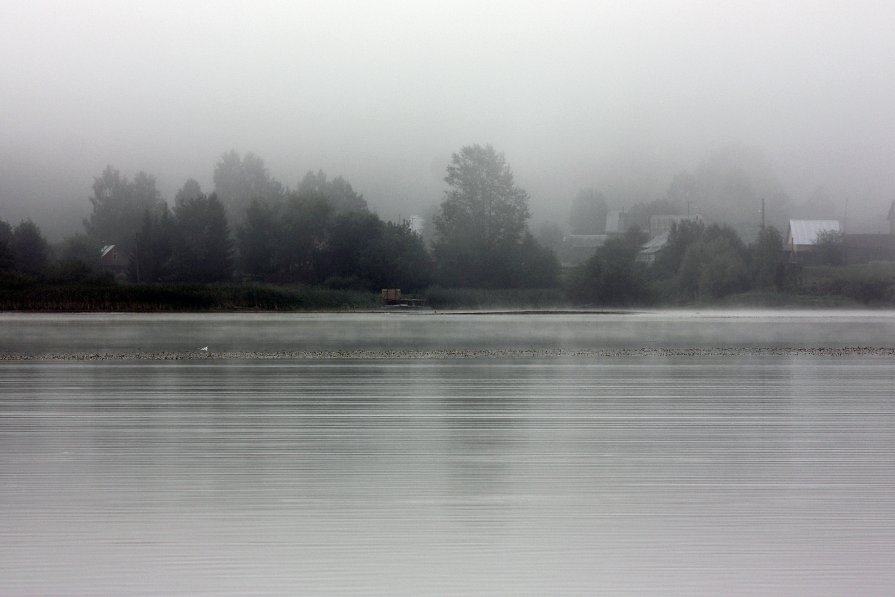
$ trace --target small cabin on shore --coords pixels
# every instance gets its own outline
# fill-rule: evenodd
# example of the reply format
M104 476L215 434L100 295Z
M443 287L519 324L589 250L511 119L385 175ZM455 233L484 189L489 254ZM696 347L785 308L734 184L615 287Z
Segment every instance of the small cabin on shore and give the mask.
M117 245L105 245L100 252L100 266L103 270L108 271L115 275L126 275L129 264L129 256Z

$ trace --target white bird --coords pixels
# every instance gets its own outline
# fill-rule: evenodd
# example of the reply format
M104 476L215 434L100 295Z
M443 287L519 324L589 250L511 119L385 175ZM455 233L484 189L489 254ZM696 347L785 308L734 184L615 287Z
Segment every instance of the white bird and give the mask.
M207 352L208 350L208 346L204 346L206 347L203 347L198 350L203 351Z

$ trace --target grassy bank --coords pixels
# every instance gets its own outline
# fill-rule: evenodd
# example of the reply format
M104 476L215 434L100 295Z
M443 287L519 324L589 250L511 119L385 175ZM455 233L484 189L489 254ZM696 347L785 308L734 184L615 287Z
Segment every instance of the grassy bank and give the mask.
M91 312L286 311L344 311L376 309L382 307L378 293L300 285L282 286L263 284L121 284L110 281L72 284L39 282L27 277L0 277L0 311ZM729 295L719 300L669 304L658 302L647 306L655 308L667 307L792 308L895 308L895 264L868 264L859 266L805 268L797 285L786 291L753 291ZM595 304L581 305L571 302L563 289L458 289L433 287L416 295L436 310L548 309L585 308L603 309L606 305Z
M328 311L367 309L380 305L378 296L371 293L300 286L278 286L247 284L184 285L174 284L152 285L46 285L35 284L0 289L0 311L35 311L68 312L99 311L152 312L268 310L299 311Z

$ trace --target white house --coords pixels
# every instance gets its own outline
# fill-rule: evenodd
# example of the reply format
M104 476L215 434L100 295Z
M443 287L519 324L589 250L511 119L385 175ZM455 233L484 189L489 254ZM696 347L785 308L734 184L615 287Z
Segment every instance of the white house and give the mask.
M818 239L818 235L824 232L841 232L841 227L838 220L790 220L786 240L786 249L794 254L809 252L815 251Z

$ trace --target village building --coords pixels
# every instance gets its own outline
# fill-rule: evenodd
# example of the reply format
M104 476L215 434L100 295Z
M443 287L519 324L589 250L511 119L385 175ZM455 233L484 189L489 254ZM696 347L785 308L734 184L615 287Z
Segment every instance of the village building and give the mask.
M669 238L670 232L666 231L651 239L642 246L636 257L636 261L643 264L652 265L655 261L659 253L667 247Z
M128 255L117 245L105 245L100 252L100 266L103 270L108 271L115 275L126 275L130 261Z
M816 252L818 247L818 238L823 237L823 233L841 233L841 227L838 220L790 220L787 233L784 250L789 253L790 261L800 261Z

